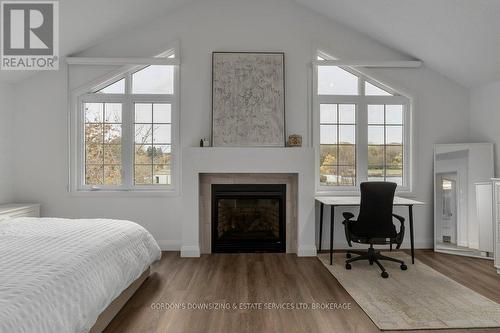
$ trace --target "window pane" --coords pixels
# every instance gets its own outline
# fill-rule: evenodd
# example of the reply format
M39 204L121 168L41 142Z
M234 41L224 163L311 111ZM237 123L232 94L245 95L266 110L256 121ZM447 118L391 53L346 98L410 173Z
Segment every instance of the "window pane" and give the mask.
M337 142L337 125L320 125L320 143L323 144L336 144Z
M365 82L365 95L370 96L392 96L392 94L368 82Z
M171 183L170 174L170 166L168 165L155 165L153 169L153 183L155 184L166 185Z
M103 183L103 165L86 165L85 172L85 183L88 185L102 185Z
M132 75L132 94L173 94L173 66L159 65L151 65L137 72Z
M171 141L171 126L170 124L164 125L165 124L159 125L154 124L156 125L153 125L153 142L156 143L170 143Z
M386 105L386 123L389 124L395 124L402 125L403 123L403 105Z
M171 156L171 146L169 145L155 145L153 148L153 163L156 164L170 164Z
M141 144L152 143L152 125L144 124L136 124L135 127L135 143Z
M152 154L153 146L151 145L144 145L140 144L142 145L136 145L135 148L135 163L138 164L151 164L152 162L153 155Z
M386 144L402 144L403 142L403 127L401 126L387 126L386 129Z
M384 177L370 177L370 175L367 179L369 180L367 181L384 181Z
M122 121L122 107L121 103L106 103L105 106L105 116L104 121L107 123L121 123Z
M105 125L104 126L104 141L105 143L114 144L120 144L121 142L121 125L113 125L107 124Z
M171 104L165 103L137 103L135 106L135 141L136 145L135 150L135 184L171 184L170 166L171 158Z
M104 139L103 132L103 125L101 124L86 124L85 127L85 142L88 143L102 143Z
M318 95L358 95L358 77L336 66L318 66Z
M333 185L337 185L337 167L335 166L321 166L320 169L320 181L321 185L329 186Z
M403 161L403 146L399 145L397 146L386 146L386 160L385 164L391 166L396 167L394 166L401 167L402 167Z
M104 164L121 164L121 145L115 144L111 145L104 145Z
M384 144L384 126L368 126L368 144Z
M354 166L340 166L339 169L339 177L338 181L340 185L348 186L352 186L356 185L355 171L356 171Z
M135 173L134 177L135 181L135 184L139 185L143 185L152 184L152 172L153 166L151 165L136 165L135 168Z
M150 103L136 103L135 106L135 123L152 123L152 104Z
M104 168L104 184L107 185L119 185L122 183L121 166L119 165L105 165Z
M121 185L122 181L121 170L121 148L122 128L121 124L122 118L122 107L121 103L85 103L85 116L86 120L85 129L85 185Z
M338 146L336 145L326 145L322 144L321 146L320 144L320 164L323 165L328 165L330 166L337 165L338 159L337 161L337 156Z
M153 122L156 123L171 123L171 106L170 104L160 103L157 103L153 104Z
M320 123L323 124L332 124L337 123L337 104L321 104L320 107Z
M90 143L86 145L85 152L85 159L86 163L91 164L102 164L103 162L103 148L102 144Z
M85 117L85 122L88 123L102 123L103 121L103 103L84 103Z
M348 124L354 124L355 122L355 105L353 104L340 104L339 107L339 123Z
M125 80L124 78L120 80L107 86L104 88L98 91L97 92L97 93L110 94L124 94L125 92Z
M354 144L355 142L355 125L339 125L339 143L342 144Z
M383 181L384 179L384 169L383 165L378 165L380 166L369 166L368 171L368 179L379 180Z
M388 166L386 169L386 181L393 182L394 182L399 185L403 185L403 171L401 167L394 167Z
M369 145L368 148L368 165L370 166L375 165L383 165L384 163L384 146L377 146Z
M339 145L339 165L355 165L356 157L356 153L355 146L353 145Z
M385 123L384 118L384 105L368 105L368 124L383 124Z

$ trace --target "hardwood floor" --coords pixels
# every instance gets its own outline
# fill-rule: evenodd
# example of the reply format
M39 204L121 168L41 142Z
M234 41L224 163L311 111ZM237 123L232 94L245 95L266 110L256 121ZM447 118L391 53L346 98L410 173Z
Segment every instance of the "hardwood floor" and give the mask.
M227 254L205 255L200 258L180 258L177 252L164 252L161 261L154 266L150 277L109 325L105 332L289 332L380 332L358 305L316 258L302 258L285 254ZM496 274L492 261L434 253L429 250L419 250L416 257L431 267L494 301L500 303L500 275ZM263 308L275 305L307 303L310 308L313 303L325 303L350 304L350 309L298 310L232 309L233 303L244 308L246 302L260 303ZM230 308L213 310L168 308L174 306L190 306L194 304L219 305L228 303ZM500 332L500 329L440 330L436 332Z

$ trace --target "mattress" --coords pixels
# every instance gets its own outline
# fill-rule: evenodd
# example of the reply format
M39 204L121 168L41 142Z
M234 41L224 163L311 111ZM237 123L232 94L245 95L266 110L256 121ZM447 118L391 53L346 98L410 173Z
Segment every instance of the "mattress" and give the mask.
M0 332L88 332L94 324L100 313L153 263L161 257L160 248L150 233L137 224L129 221L101 219L74 219L27 218L23 217L0 222Z

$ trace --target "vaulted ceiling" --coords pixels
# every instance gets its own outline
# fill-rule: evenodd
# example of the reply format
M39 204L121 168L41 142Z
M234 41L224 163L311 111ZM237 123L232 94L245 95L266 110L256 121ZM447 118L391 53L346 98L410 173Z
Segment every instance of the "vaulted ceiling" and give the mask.
M73 0L59 1L59 35L60 55L64 56L84 50L122 32L127 29L148 24L152 20L166 15L179 6L192 1L189 0ZM0 71L0 81L15 83L35 74L35 71Z
M392 48L424 61L426 65L465 86L471 87L495 81L500 79L500 0L293 0L303 6L319 12ZM75 53L85 49L127 29L146 24L154 19L165 15L179 6L193 0L187 0L65 0L60 2L60 55L65 55ZM9 82L17 82L33 74L33 72L13 72L1 71L0 81ZM368 60L369 55L361 55L359 60Z
M472 87L500 79L500 1L496 0L296 0L296 1L371 37L381 43L424 61L426 65L465 86Z

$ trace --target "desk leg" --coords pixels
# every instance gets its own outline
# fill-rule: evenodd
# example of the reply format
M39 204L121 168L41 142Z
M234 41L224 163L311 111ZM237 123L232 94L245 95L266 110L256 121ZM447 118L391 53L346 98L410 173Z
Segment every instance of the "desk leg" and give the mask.
M323 218L324 204L322 203L320 203L320 213L319 230L319 251L323 250L322 249L322 243L323 225Z
M330 229L330 265L334 264L333 263L333 250L334 228L334 207L335 206L331 205L331 210Z
M410 235L411 251L412 263L413 265L415 261L414 258L414 235L413 216L413 205L410 205L408 206L409 210L409 219L410 231Z

